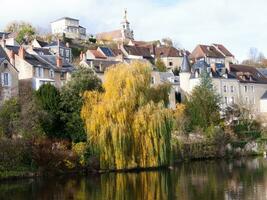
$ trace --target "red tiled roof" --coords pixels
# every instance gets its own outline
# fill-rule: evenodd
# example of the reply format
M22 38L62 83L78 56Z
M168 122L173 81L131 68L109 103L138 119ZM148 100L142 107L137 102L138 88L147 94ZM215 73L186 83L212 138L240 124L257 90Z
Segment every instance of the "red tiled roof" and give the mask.
M235 74L238 80L242 82L250 82L259 83L263 83L267 84L267 78L258 71L255 67L244 65L231 64L230 67L230 71Z
M220 58L225 58L225 56L217 50L214 46L204 45L198 45L193 51L190 56L191 59L196 59L205 57Z
M96 50L88 50L96 57L94 58L106 59L106 56L100 52Z
M219 49L224 55L225 56L234 57L234 55L227 49L226 48L224 45L220 44L212 44Z
M173 47L169 47L164 46L160 47L156 47L155 51L156 53L156 57L183 57L184 55L184 54L183 50L179 50ZM190 52L186 51L186 54L190 54Z
M121 30L113 30L115 31L105 32L104 32L96 34L96 39L100 40L103 39L118 39L122 38L122 35Z
M150 50L149 48L143 47L133 46L125 45L123 46L125 50L129 55L133 55L146 57L148 57L146 58L151 57Z

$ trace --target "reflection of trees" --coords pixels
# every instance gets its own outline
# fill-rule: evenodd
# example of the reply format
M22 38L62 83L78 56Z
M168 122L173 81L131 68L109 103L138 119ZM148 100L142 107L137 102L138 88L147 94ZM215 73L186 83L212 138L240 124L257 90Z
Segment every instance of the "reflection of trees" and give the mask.
M93 199L99 200L106 199L122 200L126 199L132 200L141 199L150 200L181 199L185 200L194 199L201 200L214 199L218 200L223 199L263 199L266 197L267 179L266 171L267 161L259 159L246 159L235 161L214 161L192 162L185 163L178 166L172 170L165 170L134 173L114 173L104 174L100 176L76 177L43 179L35 181L26 180L21 182L15 182L12 184L0 184L0 199L34 199L72 199L76 200Z

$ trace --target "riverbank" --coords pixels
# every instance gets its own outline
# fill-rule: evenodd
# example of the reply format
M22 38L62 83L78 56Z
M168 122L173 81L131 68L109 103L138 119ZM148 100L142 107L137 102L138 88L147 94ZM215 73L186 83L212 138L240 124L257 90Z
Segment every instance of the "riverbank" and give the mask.
M193 142L185 141L181 142L181 140L174 140L172 144L173 145L172 150L173 163L180 163L185 161L196 160L219 159L233 159L243 157L262 155L267 151L267 139L257 139L259 140L247 141L233 141L223 144L219 144L215 142L202 140ZM113 172L131 172L153 170L160 168L131 169L123 170L99 170L96 166L92 167L92 163L91 165L75 167L68 169L69 168L59 169L51 169L47 170L43 168L38 168L38 166L32 164L27 166L25 161L25 157L17 153L17 156L9 157L5 156L5 158L2 157L2 166L0 169L0 181L7 180L12 180L28 178L45 177L74 174L99 174ZM22 150L21 146L22 144L21 142L17 142L16 146ZM3 167L3 160L5 160L5 167ZM18 167L23 163L25 167ZM30 147L27 145L22 145L26 148ZM167 168L170 166L166 166L163 168ZM9 164L12 163L13 167ZM59 151L57 154L61 154Z

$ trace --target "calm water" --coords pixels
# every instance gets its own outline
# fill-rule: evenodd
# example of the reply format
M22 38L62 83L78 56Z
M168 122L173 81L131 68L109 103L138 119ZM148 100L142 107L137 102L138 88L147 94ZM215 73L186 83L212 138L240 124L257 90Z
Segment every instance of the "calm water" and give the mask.
M178 165L172 170L165 170L134 173L115 173L83 177L61 177L49 179L28 180L0 183L0 199L7 200L14 200L18 199L33 200L73 199L82 200L86 199L105 200L143 200L157 200L174 199L191 200L226 199L230 200L235 199L257 199L255 200L267 199L267 161L263 158L252 158L235 161L196 161Z

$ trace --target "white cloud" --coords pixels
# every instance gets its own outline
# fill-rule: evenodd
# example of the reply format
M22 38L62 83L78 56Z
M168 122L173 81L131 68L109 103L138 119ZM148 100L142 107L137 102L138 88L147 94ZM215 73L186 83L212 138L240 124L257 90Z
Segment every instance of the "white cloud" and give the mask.
M244 59L247 55L248 49L253 46L264 52L267 56L267 48L265 44L267 37L267 19L265 15L267 4L267 0L180 0L176 1L172 0L126 0L43 0L0 0L0 29L4 27L9 21L16 20L22 20L31 22L36 26L49 28L49 23L57 18L64 16L76 17L80 19L82 25L86 27L89 32L93 33L103 31L111 30L119 27L124 8L128 8L129 19L134 30L136 39L143 39L147 40L160 39L163 37L170 37L181 44L185 48L192 50L198 44L222 43L240 59Z

